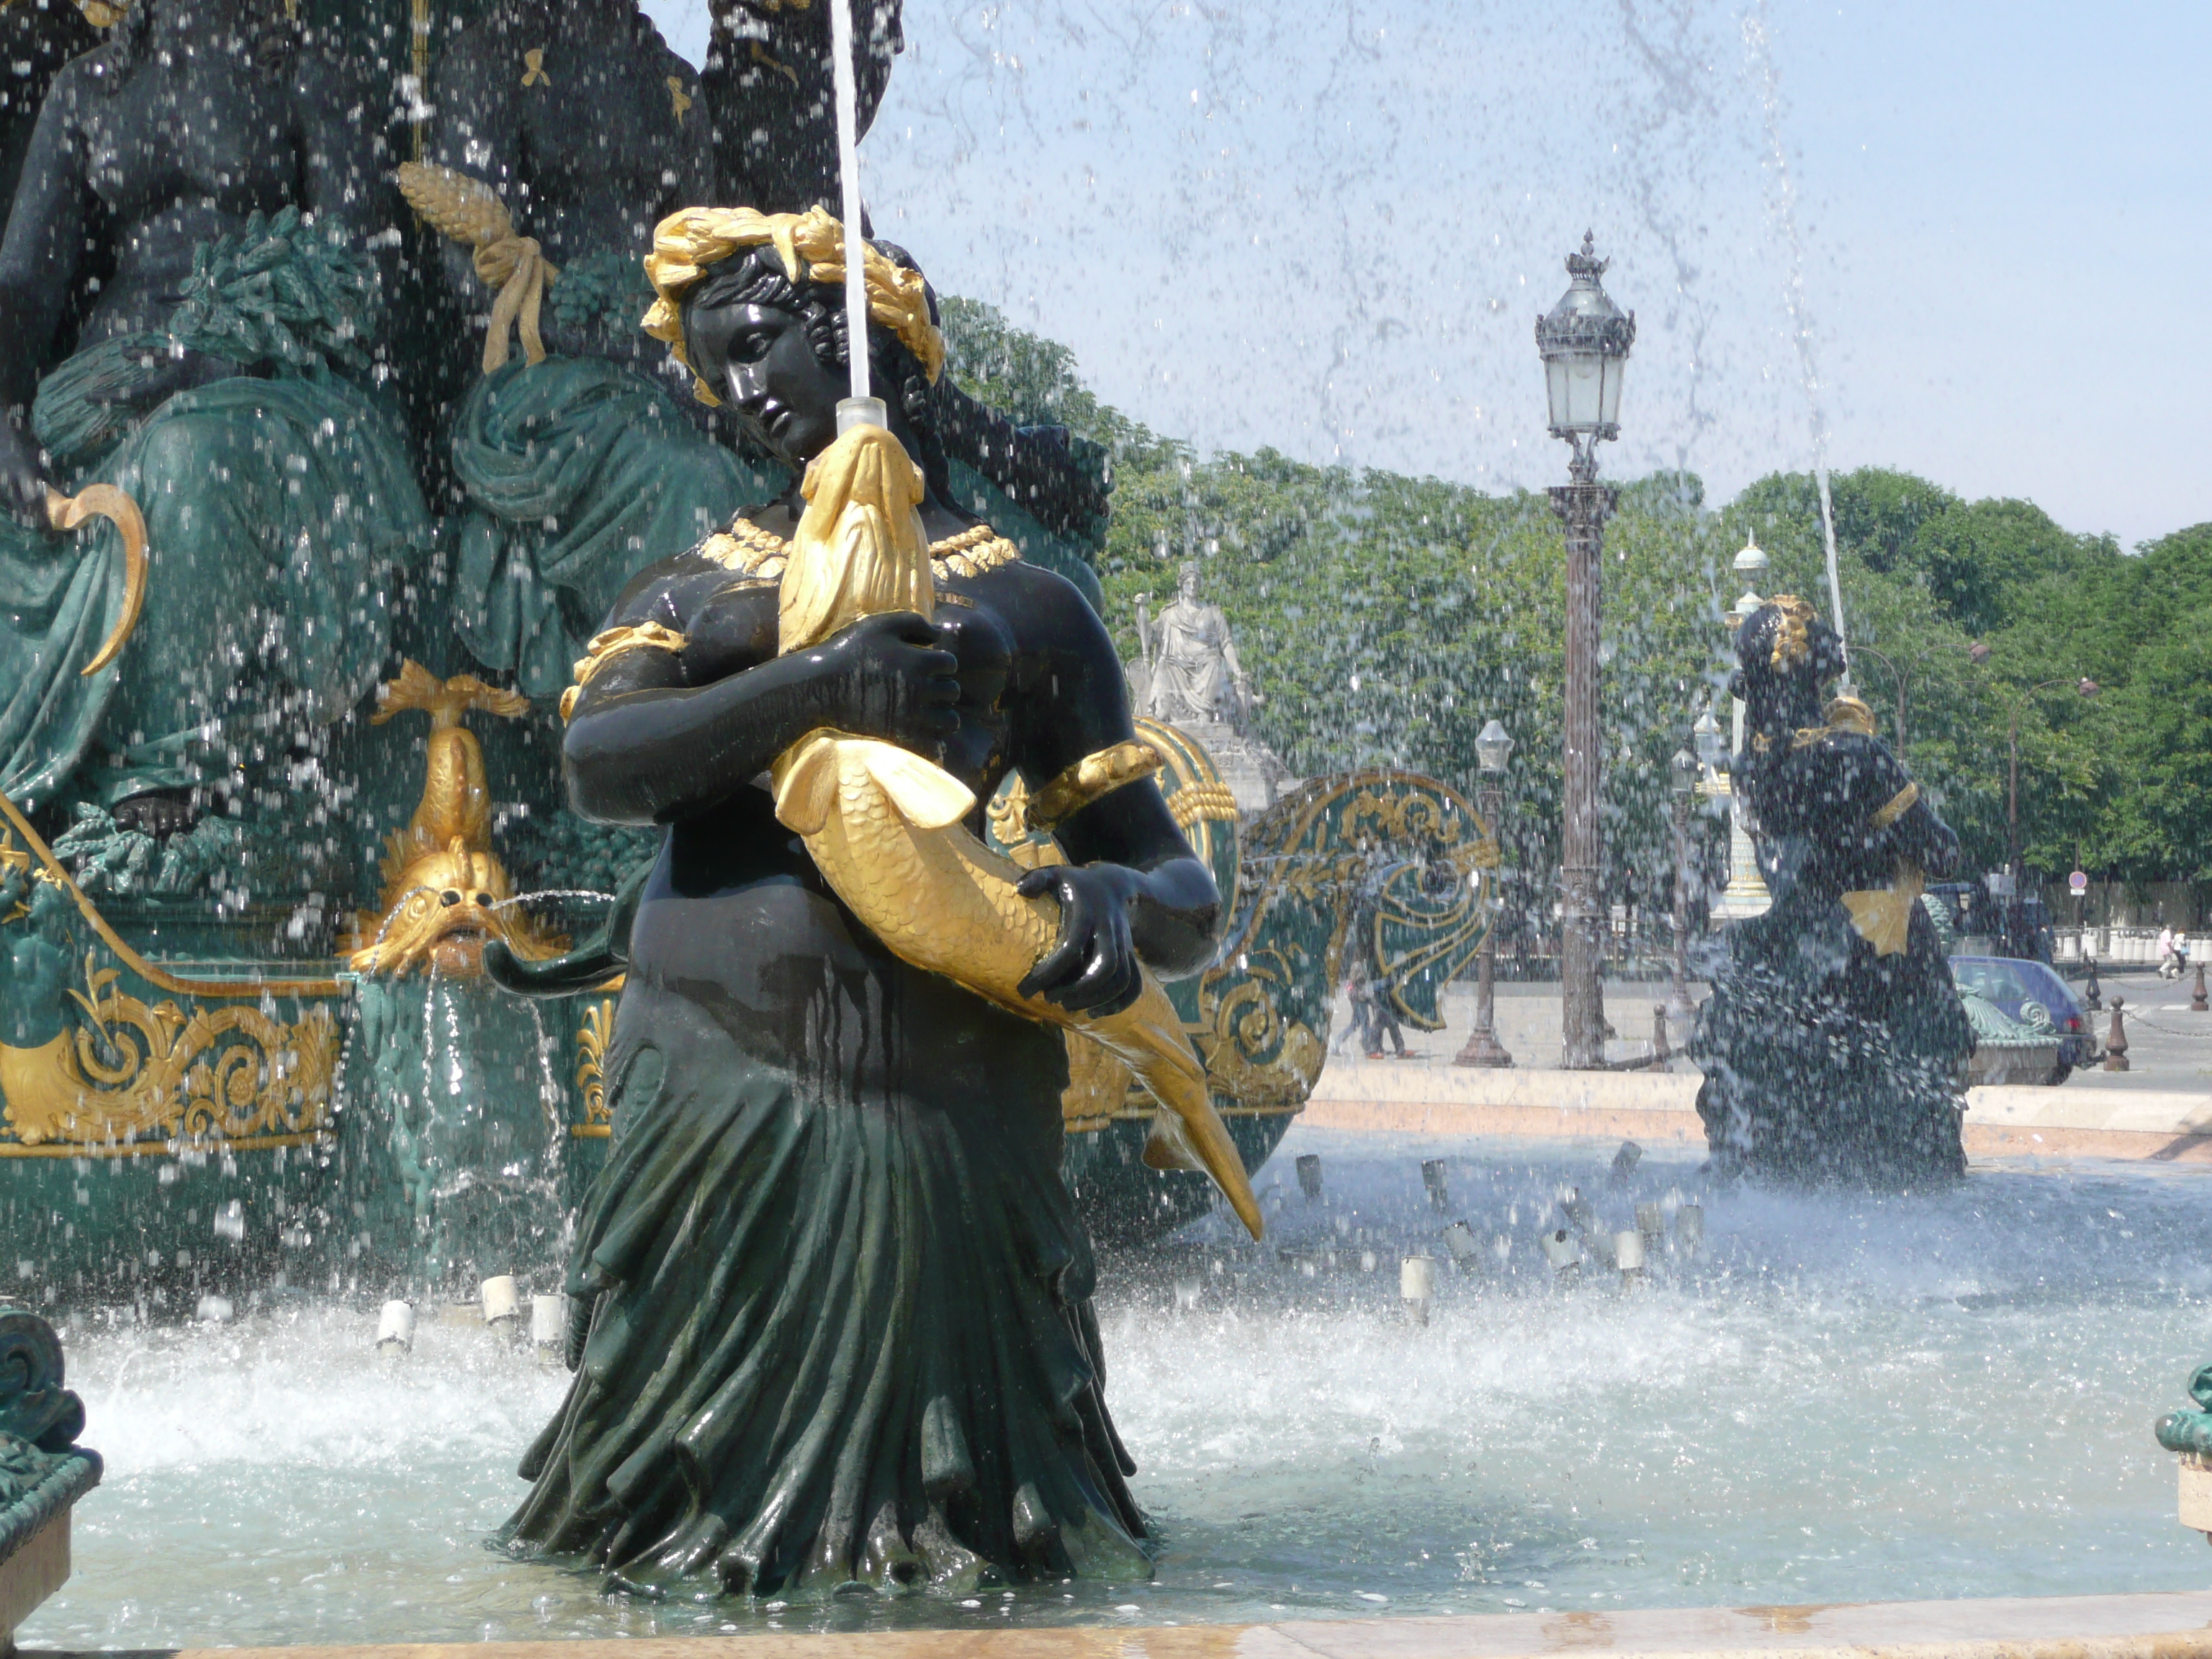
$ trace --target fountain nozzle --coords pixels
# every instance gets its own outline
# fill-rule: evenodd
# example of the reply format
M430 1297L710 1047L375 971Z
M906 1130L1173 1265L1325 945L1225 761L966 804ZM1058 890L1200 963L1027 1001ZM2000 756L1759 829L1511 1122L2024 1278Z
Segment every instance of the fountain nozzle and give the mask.
M837 434L841 437L854 427L865 425L884 428L888 427L888 407L883 399L872 397L848 398L839 400L836 410Z
M1425 1326L1428 1322L1430 1308L1434 1297L1435 1261L1426 1255L1408 1255L1401 1259L1401 1295L1417 1325Z

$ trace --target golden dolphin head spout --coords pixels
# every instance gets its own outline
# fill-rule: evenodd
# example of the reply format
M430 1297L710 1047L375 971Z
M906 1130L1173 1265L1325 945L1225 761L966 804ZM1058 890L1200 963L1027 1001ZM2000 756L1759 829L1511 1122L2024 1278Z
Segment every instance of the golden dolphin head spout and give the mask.
M355 972L400 975L420 965L450 976L473 976L482 972L483 943L496 938L525 960L546 960L567 949L567 939L540 928L516 901L513 884L489 842L489 802L479 742L461 721L471 710L511 717L527 711L527 699L466 676L441 681L410 659L399 678L380 689L378 725L410 709L431 715L422 796L407 827L387 837L382 867L386 883L378 913L359 913L355 933L343 943Z

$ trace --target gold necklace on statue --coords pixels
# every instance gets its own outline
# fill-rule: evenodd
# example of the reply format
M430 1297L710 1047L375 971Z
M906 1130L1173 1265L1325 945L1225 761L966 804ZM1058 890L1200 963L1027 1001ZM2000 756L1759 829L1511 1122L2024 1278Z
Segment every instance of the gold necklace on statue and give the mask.
M789 541L739 515L726 530L708 537L696 550L701 556L737 573L764 580L780 580L786 565L790 545ZM1019 549L988 524L980 523L959 533L933 543L929 550L933 579L940 583L956 577L974 577L1021 559Z

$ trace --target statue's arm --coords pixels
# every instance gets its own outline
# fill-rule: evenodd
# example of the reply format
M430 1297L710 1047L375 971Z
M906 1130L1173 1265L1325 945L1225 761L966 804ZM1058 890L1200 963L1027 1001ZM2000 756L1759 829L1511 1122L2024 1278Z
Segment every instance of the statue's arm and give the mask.
M529 236L518 79L512 53L496 63L485 44L486 30L469 30L448 46L433 77L434 113L425 146L425 159L465 173L491 186L507 207L520 234ZM487 311L492 297L475 278L472 247L449 237L440 237L440 261L449 289L468 311Z
M1220 896L1209 869L1193 854L1157 786L1148 780L1115 789L1066 819L1054 833L1070 864L1033 870L1022 884L1025 893L1054 893L1063 908L1060 938L1033 970L1023 988L1070 1008L1108 1013L1127 1005L1139 990L1139 961L1170 978L1197 971L1211 959L1221 920ZM1072 586L1046 572L1020 567L1023 631L1045 646L1012 696L1014 759L1032 788L1041 787L1085 757L1135 738L1121 664L1102 621Z
M47 357L69 296L75 289L88 223L90 186L84 136L75 114L83 92L83 58L58 75L40 113L0 248L0 507L27 523L44 525L47 476L28 422L38 381L38 365Z
M319 51L303 51L297 59L293 91L301 145L302 204L325 224L343 230L348 246L358 250L396 222L396 196L388 180L395 162L384 131L380 105L365 78L340 61Z
M1225 614L1218 607L1212 607L1212 612L1224 661L1235 684L1241 687L1246 684L1246 676L1235 645L1233 636L1225 618Z
M1923 799L1916 801L1887 830L1898 855L1911 860L1932 880L1948 880L1956 874L1961 862L1961 846L1957 835Z
M641 824L672 822L714 806L762 774L783 750L811 731L827 726L896 742L926 754L957 729L957 659L938 647L935 628L911 612L869 617L807 651L774 655L774 606L763 605L764 628L759 633L693 638L676 611L662 623L686 635L680 649L635 648L622 652L591 678L576 702L562 751L572 805L581 816L602 821ZM619 626L625 610L619 605L608 627Z
M37 365L46 355L76 281L88 218L89 177L83 133L75 113L83 93L81 59L58 76L38 118L0 248L0 405L25 416L36 389Z

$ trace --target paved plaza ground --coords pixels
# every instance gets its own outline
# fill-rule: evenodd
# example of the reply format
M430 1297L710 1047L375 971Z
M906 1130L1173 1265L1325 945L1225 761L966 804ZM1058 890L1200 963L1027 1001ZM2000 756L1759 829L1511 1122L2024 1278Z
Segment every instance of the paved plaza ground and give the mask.
M1556 981L1499 983L1495 999L1497 1035L1516 1062L1507 1072L1459 1067L1453 1063L1472 1026L1474 993L1456 987L1443 998L1443 1030L1407 1031L1407 1057L1369 1060L1350 1048L1332 1055L1307 1109L1316 1122L1342 1127L1703 1140L1693 1108L1698 1073L1679 1052L1689 1032L1686 1021L1670 1025L1669 1047L1676 1052L1668 1071L1563 1072L1559 986ZM2113 1000L2124 1001L2130 1071L2077 1070L2058 1087L1988 1086L1970 1091L1966 1127L1969 1156L2052 1155L2110 1156L2212 1163L2212 1014L2191 1012L2188 981L2163 981L2151 970L2103 975L2106 1012L2091 1015L2100 1043L2108 1036ZM1607 1044L1609 1061L1628 1062L1653 1054L1654 1009L1668 994L1664 981L1613 981L1605 983L1605 1009L1619 1036ZM1333 1032L1346 1030L1348 1009L1339 1000ZM1693 1001L1705 988L1691 985Z

